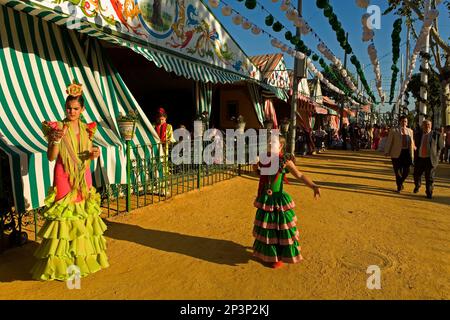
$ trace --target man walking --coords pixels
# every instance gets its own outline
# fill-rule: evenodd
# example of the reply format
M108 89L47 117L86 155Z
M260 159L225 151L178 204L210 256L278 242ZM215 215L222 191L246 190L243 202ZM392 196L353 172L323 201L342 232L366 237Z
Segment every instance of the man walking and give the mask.
M414 135L413 131L408 127L408 120L406 116L402 116L399 121L401 126L391 130L387 139L385 147L385 155L391 157L394 171L396 177L397 193L399 193L404 189L403 185L408 176L410 171L410 167L413 163L414 149L415 151Z
M415 159L414 178L415 186L414 193L418 193L421 186L422 175L425 173L426 189L426 194L428 199L432 199L435 171L439 162L439 158L440 152L444 145L443 136L438 132L432 132L432 122L428 120L425 120L422 125L422 130L417 131L415 140L417 143L418 149L416 150Z

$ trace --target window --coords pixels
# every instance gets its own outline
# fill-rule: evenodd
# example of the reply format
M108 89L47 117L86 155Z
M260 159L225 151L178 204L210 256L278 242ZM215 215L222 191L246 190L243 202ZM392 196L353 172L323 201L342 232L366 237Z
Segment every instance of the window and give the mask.
M226 105L227 119L230 120L234 118L236 119L238 116L238 101L227 101Z

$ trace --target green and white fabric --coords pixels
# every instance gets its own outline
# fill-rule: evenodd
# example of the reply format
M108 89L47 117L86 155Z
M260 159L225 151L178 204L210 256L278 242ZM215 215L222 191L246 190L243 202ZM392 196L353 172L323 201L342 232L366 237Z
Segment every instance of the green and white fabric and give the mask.
M74 79L83 84L86 107L85 117L87 122L96 121L99 125L94 141L100 147L102 155L99 162L94 162L92 168L96 173L96 179L103 172L101 179L109 183L125 183L126 173L125 146L119 135L116 119L117 111L133 110L139 113L144 122L137 130L137 134L133 144L151 144L157 142L156 133L116 71L108 64L104 62L97 42L88 59L80 42L78 33L4 6L0 6L0 115L0 148L7 153L10 161L16 209L21 212L42 206L48 187L52 184L54 163L49 164L46 153L47 144L41 132L41 123L45 120L55 121L64 119L65 87Z
M196 82L195 85L196 108L197 115L201 115L202 113L207 112L209 118L211 117L212 101L213 87L213 83Z
M262 126L264 123L265 118L264 111L264 103L262 100L261 93L260 95L259 87L257 84L248 82L248 88L250 95L251 100L254 106L255 110L258 120Z
M172 72L179 76L197 81L217 83L232 83L247 80L244 76L238 74L227 70L223 70L216 67L197 62L193 60L160 50L155 49L148 44L143 42L129 41L123 38L108 34L92 25L89 22L74 18L61 12L52 11L44 8L40 8L29 2L14 0L0 0L0 3L17 10L25 12L61 26L65 25L69 28L74 28L75 31L86 34L111 43L129 48L143 56L150 61L154 62L157 67L163 68L168 72Z

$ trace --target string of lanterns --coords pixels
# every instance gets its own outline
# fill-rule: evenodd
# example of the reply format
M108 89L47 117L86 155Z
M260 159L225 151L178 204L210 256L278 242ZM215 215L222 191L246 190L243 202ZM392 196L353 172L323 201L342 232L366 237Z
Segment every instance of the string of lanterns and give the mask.
M382 86L382 79L381 70L377 50L375 46L374 39L375 34L373 30L369 25L370 14L367 13L362 16L363 34L362 40L365 42L371 41L368 47L368 54L372 64L374 71L376 83L377 90L381 100L381 103L384 103L385 95ZM366 10L371 2L368 0L356 0L357 6Z
M390 95L389 103L393 103L392 102L394 98L395 90L395 86L397 82L399 69L397 66L398 60L400 56L400 40L401 42L400 34L402 30L402 19L400 18L395 21L393 25L393 29L391 37L392 38L393 56L393 63L391 68L392 72Z
M285 44L255 24L251 22L231 6L223 0L209 0L209 5L214 8L218 7L221 2L225 6L220 10L224 16L232 16L232 22L236 25L241 25L246 30L251 29L251 32L256 35L265 34L271 38L271 45L274 47L279 49L283 52L295 58L302 59L306 59L306 63L310 71L324 84L331 90L341 95L345 95L345 92L337 87L324 77L324 75L316 68L311 59L307 57L308 54L294 49ZM276 29L280 31L284 26L279 23L281 27L276 26ZM311 56L312 51L308 48ZM266 17L266 26L268 21ZM316 56L317 60L320 59Z
M439 15L439 11L435 9L431 9L433 10L428 10L425 14L424 21L416 43L415 47L411 56L411 60L406 74L406 77L402 84L397 100L397 105L399 105L401 97L403 96L407 89L408 85L412 78L415 69L418 56L423 48L426 46L427 37L429 36L433 22Z
M347 54L353 54L350 59L352 63L356 68L358 74L365 89L370 98L375 102L375 98L367 82L364 72L358 59L353 53L353 50L347 39L346 34L342 26L342 25L329 2L329 0L316 0L316 5L319 9L323 9L324 16L328 18L330 25L335 32L337 39L340 44L342 48Z

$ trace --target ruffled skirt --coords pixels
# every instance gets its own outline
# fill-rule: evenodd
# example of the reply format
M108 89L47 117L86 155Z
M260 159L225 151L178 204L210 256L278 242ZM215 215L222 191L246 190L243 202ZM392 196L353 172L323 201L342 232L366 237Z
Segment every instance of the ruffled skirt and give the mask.
M290 196L285 191L271 195L264 195L258 198L255 202L255 206L257 209L253 231L253 235L255 239L253 247L255 257L265 262L275 263L276 262L297 263L303 260L300 252L301 250L299 243L299 232L297 228L297 218L294 211L295 204Z
M101 210L100 205L100 196L92 186L86 199L76 203L70 200L70 194L59 201L55 201L56 193L56 188L51 188L45 201L46 207L44 214L46 220L38 235L43 240L34 255L38 259L31 271L33 280L56 280L65 281L72 277L73 271L81 277L87 276L109 266L106 250L106 241L103 235L107 228L105 224L100 217Z

